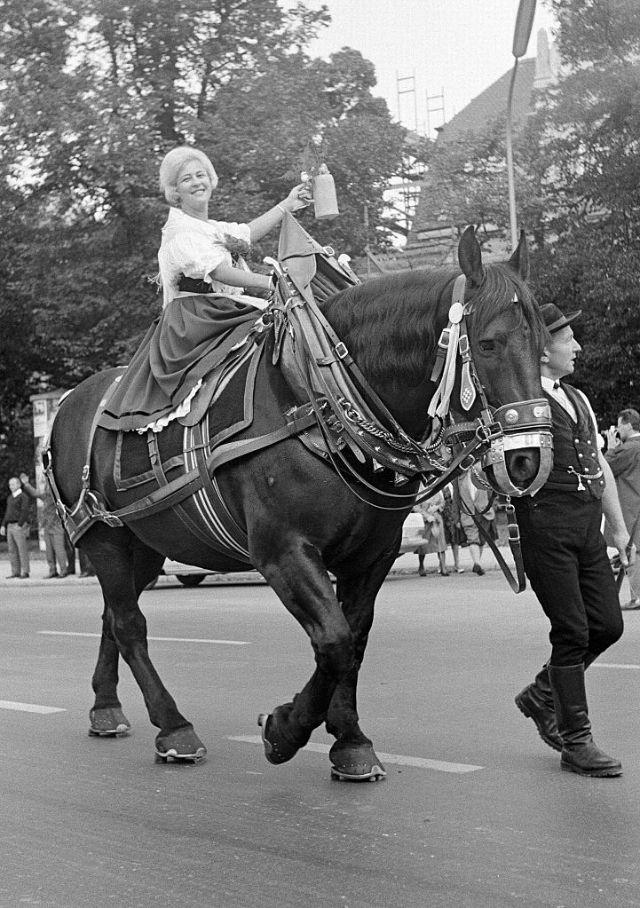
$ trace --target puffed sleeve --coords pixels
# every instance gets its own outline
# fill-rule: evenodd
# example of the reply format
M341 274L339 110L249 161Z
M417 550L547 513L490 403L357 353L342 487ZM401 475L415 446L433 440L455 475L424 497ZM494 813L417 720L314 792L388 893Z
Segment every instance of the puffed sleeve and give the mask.
M222 241L216 243L203 235L182 233L172 238L169 242L167 252L174 272L179 272L194 279L205 280L210 273L221 264L230 261L230 254Z
M227 248L232 252L236 252L245 253L249 251L251 245L250 230L249 225L245 223L227 222L221 222L217 221L209 223L214 223L216 231L222 238Z

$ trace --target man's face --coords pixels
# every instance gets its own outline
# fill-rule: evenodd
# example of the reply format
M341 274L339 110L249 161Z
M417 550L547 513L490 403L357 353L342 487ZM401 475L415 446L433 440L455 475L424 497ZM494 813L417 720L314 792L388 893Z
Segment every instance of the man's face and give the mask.
M582 348L575 338L571 326L568 325L551 335L551 341L545 348L545 353L548 361L542 364L545 368L545 374L554 379L559 379L573 372L576 355L580 352Z
M21 486L20 479L13 477L9 479L8 485L11 492L17 491Z
M625 422L620 418L618 418L617 425L617 430L621 441L626 441L630 436L633 430L631 424Z

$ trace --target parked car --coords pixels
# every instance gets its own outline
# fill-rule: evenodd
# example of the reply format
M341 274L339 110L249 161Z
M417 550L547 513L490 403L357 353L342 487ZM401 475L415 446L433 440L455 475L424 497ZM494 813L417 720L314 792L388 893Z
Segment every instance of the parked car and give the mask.
M425 542L424 529L424 522L421 514L411 512L404 521L399 555L405 554L413 551Z

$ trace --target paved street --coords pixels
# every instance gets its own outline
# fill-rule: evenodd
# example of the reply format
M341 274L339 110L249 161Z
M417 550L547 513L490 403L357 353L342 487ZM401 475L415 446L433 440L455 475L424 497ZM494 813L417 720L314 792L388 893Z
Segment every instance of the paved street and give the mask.
M2 803L0 901L2 908L23 904L75 908L99 906L315 906L416 908L522 906L640 906L640 721L640 613L625 614L626 634L588 673L591 712L598 743L622 759L625 773L619 780L591 780L560 772L559 757L538 739L533 725L516 710L512 698L546 658L546 623L530 591L516 598L495 569L483 577L397 574L384 585L360 686L361 721L388 769L385 782L355 785L330 781L326 732L316 731L310 747L284 766L272 767L264 759L255 722L258 713L290 698L312 671L311 650L302 632L265 585L213 584L187 590L168 578L143 596L152 653L161 676L209 749L208 761L196 767L153 763L154 731L126 665L122 668L121 699L135 730L127 739L99 740L86 736L101 603L96 581L10 582L0 584L0 610ZM414 571L416 558L402 562Z

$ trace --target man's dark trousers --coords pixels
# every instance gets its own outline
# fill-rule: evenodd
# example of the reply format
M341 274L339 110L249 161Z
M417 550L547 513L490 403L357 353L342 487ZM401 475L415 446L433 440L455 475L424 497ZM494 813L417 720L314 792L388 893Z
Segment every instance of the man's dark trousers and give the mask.
M588 664L620 638L623 631L623 621L614 579L601 531L602 508L600 501L591 497L588 492L543 490L534 497L518 500L516 507L520 528L525 569L531 584L551 624L550 639L552 646L550 665L571 666L584 662Z

